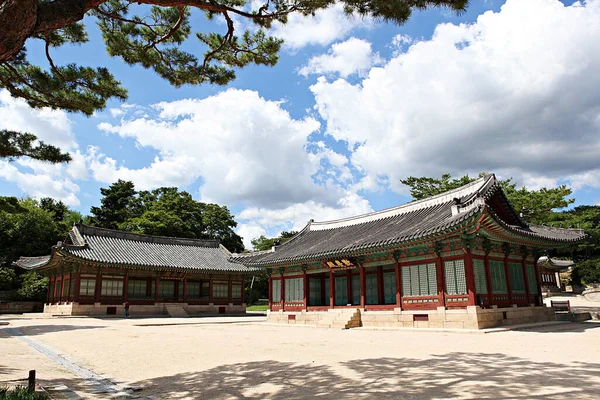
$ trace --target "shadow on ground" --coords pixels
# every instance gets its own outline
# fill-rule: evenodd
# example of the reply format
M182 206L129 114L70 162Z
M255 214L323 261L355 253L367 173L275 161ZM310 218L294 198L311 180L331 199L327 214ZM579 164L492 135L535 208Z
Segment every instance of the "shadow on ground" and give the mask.
M513 330L523 332L548 333L583 333L588 330L600 328L600 321L596 321L590 320L590 321L578 323L571 323L552 325L536 327L530 327L518 329Z
M546 362L534 362L521 358L492 353L449 353L442 355L435 355L425 360L406 358L359 359L330 366L299 364L272 360L260 362L247 362L220 366L203 372L178 374L133 382L133 386L140 386L145 389L137 393L141 398L180 399L284 399L315 398L326 399L385 398L394 399L403 398L418 399L445 398L492 399L502 398L521 399L561 399L569 397L580 399L597 399L600 391L600 363L583 363L575 365ZM64 381L58 382L45 382L49 385L64 384L72 388L86 389L82 381Z
M107 328L107 326L94 326L72 325L64 325L54 324L52 325L35 325L14 327L9 325L8 328L12 328L17 329L25 336L36 336L43 335L49 333L55 333L63 331L86 330Z

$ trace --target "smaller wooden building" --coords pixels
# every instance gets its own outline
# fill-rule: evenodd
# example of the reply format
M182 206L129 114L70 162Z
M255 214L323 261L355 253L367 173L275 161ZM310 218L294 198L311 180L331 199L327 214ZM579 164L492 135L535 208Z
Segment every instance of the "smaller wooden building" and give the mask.
M205 240L154 236L131 233L76 224L65 240L54 246L51 255L42 257L23 257L14 264L25 269L34 269L48 276L50 280L44 312L51 314L82 315L101 315L122 313L124 302L129 302L131 315L154 315L169 314L173 316L207 313L245 313L244 280L253 270L243 265L229 261L231 253L216 240Z

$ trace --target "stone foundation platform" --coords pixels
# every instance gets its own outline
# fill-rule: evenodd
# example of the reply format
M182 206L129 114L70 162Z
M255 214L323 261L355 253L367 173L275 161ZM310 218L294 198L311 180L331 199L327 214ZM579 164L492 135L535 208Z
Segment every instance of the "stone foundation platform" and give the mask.
M166 304L180 304L189 316L208 314L236 314L245 313L247 305L243 304L213 305L215 304L203 305L192 305L185 303L156 303L151 305L138 305L134 304L130 305L130 315L134 317L139 316L146 316L169 315L166 308ZM88 316L101 316L114 315L123 316L125 315L123 304L102 304L98 303L90 304L80 304L76 302L62 304L44 304L44 314L57 315Z
M273 323L322 326L341 327L341 324L329 323L337 320L346 313L358 310L360 314L360 326L369 327L425 328L470 329L483 329L504 326L556 320L554 309L549 307L532 305L527 307L518 307L482 309L478 306L469 306L464 309L447 310L443 307L439 307L435 310L414 311L402 310L398 308L390 311L367 311L357 308L343 308L339 310L349 310L344 312L334 309L326 311L268 312L267 322Z

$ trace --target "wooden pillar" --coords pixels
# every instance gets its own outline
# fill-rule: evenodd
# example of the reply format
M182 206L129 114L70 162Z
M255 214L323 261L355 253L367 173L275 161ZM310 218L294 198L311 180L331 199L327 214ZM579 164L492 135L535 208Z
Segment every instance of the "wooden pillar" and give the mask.
M61 274L61 283L59 293L59 303L62 302L63 298L62 297L64 284L65 278L64 272L62 273Z
M486 276L486 280L488 296L488 303L490 306L494 303L493 298L492 281L491 277L491 273L489 259L489 255L486 251L486 254L484 260L484 268Z
M471 249L467 248L466 250L465 265L466 287L467 285L468 303L470 305L478 305L476 301L476 291L474 273L473 261Z
M401 269L399 261L399 257L395 257L395 275L396 295L395 293L396 299L396 305L399 309L400 308L402 307L401 296L402 284Z
M284 311L285 309L285 283L284 272L284 268L280 268L281 282L280 290L280 294L281 310Z
M352 304L353 302L353 298L352 293L353 289L352 284L352 270L348 269L347 272L347 293L348 299L347 304Z
M100 302L101 295L102 281L102 273L100 272L98 272L96 277L95 292L95 302L98 303Z
M72 301L71 296L71 289L73 277L73 275L71 272L69 275L69 282L67 290L67 302L68 302Z
M334 269L330 269L329 278L330 290L329 307L331 308L335 308L335 276L333 270Z
M508 261L509 253L505 253L504 262L505 277L507 282L507 288L509 300L509 304L513 305L512 286L510 276L509 266L508 265Z
M53 293L55 285L54 280L54 276L49 276L49 280L47 292L46 303L52 303L52 299L53 295L51 294L51 290Z
M383 275L383 267L378 265L377 270L377 280L378 300L378 304L384 304Z
M534 257L533 262L534 272L536 280L537 288L537 294L535 304L538 305L543 305L542 296L540 277L540 272L538 266L538 255L534 253Z
M158 303L159 299L159 294L160 278L158 274L155 278L155 290L154 297L155 303Z
M242 276L241 283L241 304L244 304L245 302L245 277Z
M438 295L438 302L440 306L446 306L445 299L445 281L444 268L443 261L441 255L441 251L437 253L436 264L436 275Z
M309 283L307 274L307 270L305 267L303 270L303 297L304 309L306 310L308 309L309 291Z
M188 291L187 284L187 277L184 277L183 280L183 302L186 303L187 303L187 295L188 297L187 289Z
M228 304L230 304L233 302L232 297L232 279L231 275L229 275L228 280Z
M531 297L528 275L527 276L526 259L527 255L526 253L521 255L523 256L522 260L522 271L524 279L525 290L527 298L527 304L531 304L533 299Z
M272 311L272 306L273 294L272 292L273 282L271 274L268 274L268 292L269 300L268 298L269 311Z
M74 302L78 302L79 301L81 282L81 273L79 270L76 274L76 278L74 290Z
M213 298L213 279L212 274L209 279L209 304L213 304L214 303Z
M363 310L364 309L366 304L366 281L365 270L364 266L360 265L359 267L360 285L360 306Z
M128 275L128 271L125 271L125 274L123 282L123 302L127 302L128 300L128 284L129 280Z

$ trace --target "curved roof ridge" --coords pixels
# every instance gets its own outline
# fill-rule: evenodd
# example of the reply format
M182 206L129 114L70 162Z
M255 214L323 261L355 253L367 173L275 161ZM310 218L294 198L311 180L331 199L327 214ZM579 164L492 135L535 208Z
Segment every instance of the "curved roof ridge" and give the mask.
M419 200L410 202L402 205L382 210L356 216L339 219L335 220L319 222L312 222L307 225L312 230L325 230L349 226L396 216L450 202L455 198L462 198L469 197L478 193L483 189L489 189L492 185L488 183L496 181L494 173L482 177L461 187Z
M125 240L170 245L176 245L208 247L219 247L220 245L219 241L215 239L203 239L187 238L160 236L134 233L80 224L75 224L73 228L83 239L83 235L107 237Z

